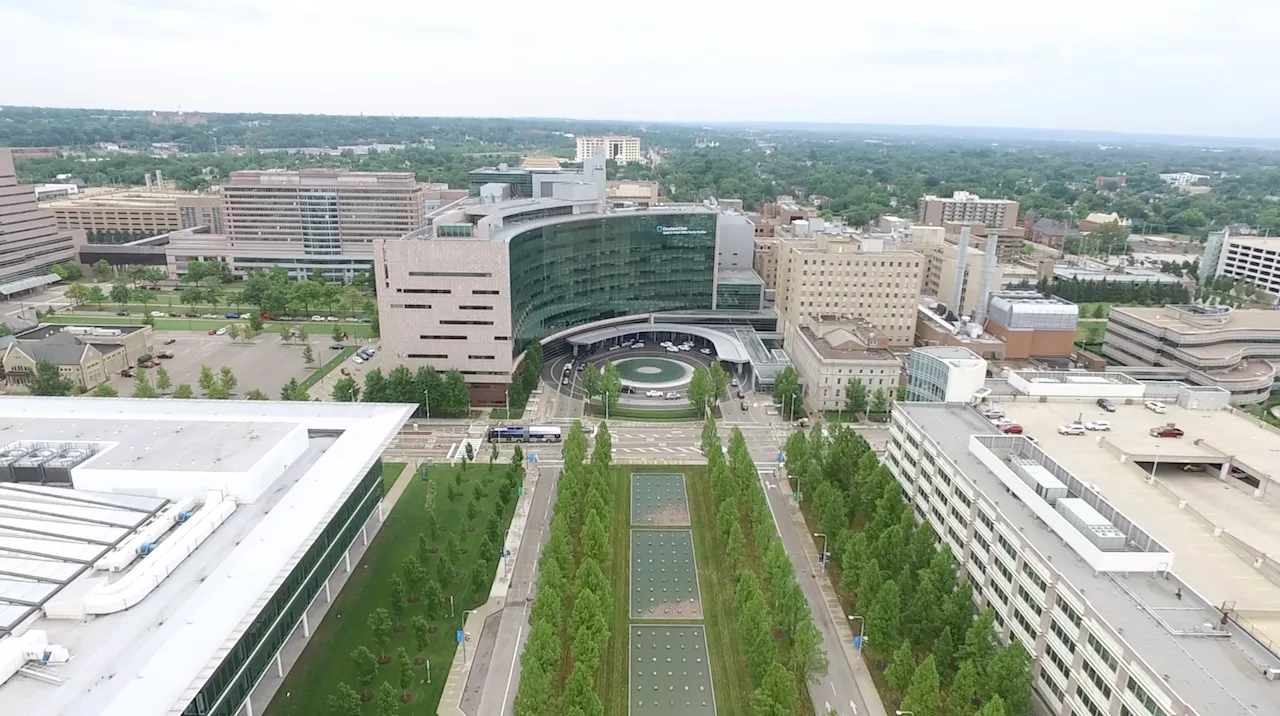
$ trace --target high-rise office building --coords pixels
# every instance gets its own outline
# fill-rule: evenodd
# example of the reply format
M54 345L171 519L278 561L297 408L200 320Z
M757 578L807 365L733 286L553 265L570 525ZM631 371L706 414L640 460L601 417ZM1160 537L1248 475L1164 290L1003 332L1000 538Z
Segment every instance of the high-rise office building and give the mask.
M977 195L962 191L957 191L949 198L927 195L920 198L918 205L920 222L927 225L940 226L945 222L971 222L980 223L988 227L1011 228L1015 226L1018 218L1019 205L1017 201L1001 199L984 199Z
M52 211L39 206L32 187L19 184L12 156L9 150L0 149L0 291L7 293L34 287L50 275L53 265L75 259L75 234L59 229Z

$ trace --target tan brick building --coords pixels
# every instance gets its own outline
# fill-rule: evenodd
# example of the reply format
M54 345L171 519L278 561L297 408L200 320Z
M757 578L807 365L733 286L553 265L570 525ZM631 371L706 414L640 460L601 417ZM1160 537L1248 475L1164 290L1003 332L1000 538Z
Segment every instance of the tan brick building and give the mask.
M40 361L48 361L58 367L60 373L75 385L89 389L106 382L114 375L136 364L139 357L154 352L153 332L150 326L79 326L43 325L3 339L0 343L0 362L3 366L5 380L9 385L24 386L29 384Z
M76 242L84 239L58 226L53 213L39 206L31 186L19 184L10 150L0 149L0 288L12 285L24 279L37 279L50 274L53 265L75 259Z

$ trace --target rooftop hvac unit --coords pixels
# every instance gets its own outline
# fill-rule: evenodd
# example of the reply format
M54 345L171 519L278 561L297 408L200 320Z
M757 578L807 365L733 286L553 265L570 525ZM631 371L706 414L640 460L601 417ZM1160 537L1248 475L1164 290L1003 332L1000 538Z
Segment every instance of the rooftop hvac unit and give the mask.
M1065 484L1044 467L1034 460L1026 458L1014 458L1012 464L1015 472L1023 482L1033 489L1040 497L1050 504L1054 504L1057 500L1069 496L1069 491Z
M15 482L13 474L12 465L30 452L30 448L22 446L16 446L7 448L0 453L0 482Z
M1055 509L1095 546L1104 551L1124 551L1126 544L1125 535L1086 502L1078 498L1066 497L1056 501Z

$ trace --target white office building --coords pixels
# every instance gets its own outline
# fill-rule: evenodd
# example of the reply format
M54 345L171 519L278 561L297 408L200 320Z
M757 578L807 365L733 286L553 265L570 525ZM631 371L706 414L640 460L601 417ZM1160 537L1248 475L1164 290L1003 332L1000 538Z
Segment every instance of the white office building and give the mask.
M69 716L251 716L261 714L301 649L285 646L309 638L382 522L382 452L412 412L413 405L7 397L0 402L0 620L0 713Z
M1225 410L1193 410L1171 403L1160 416L1142 407L1144 385L1122 379L1070 380L1071 374L1033 373L1012 380L1001 408L1025 429L1022 435L1005 434L966 403L900 403L893 411L886 463L922 520L928 520L971 579L977 604L992 610L1002 638L1020 640L1034 657L1035 711L1056 716L1261 716L1280 713L1280 659L1274 650L1280 631L1280 573L1266 553L1280 536L1270 491L1276 470L1268 452L1280 448L1280 437L1271 429ZM1058 428L1077 419L1110 421L1111 430L1061 435ZM1182 440L1152 437L1150 428L1172 422L1187 431ZM1111 395L1117 411L1104 413L1094 402ZM1194 396L1178 395L1178 403L1195 405Z

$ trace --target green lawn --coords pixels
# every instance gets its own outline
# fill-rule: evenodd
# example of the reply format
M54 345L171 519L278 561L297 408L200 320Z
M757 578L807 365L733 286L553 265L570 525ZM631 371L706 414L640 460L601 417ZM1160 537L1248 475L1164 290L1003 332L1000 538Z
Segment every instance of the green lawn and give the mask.
M1104 338L1108 321L1104 320L1086 319L1082 319L1077 322L1076 336L1076 340L1082 342L1101 342Z
M138 313L147 313L154 311L186 313L186 312L211 313L221 315L230 312L244 313L256 310L252 304L237 302L240 294L231 294L218 305L200 304L190 306L181 302L178 293L160 292L158 301L145 305L131 301L123 305L123 309ZM315 315L346 317L361 317L365 315L362 311L333 310L314 306L313 309L305 312L306 316ZM78 308L79 312L101 312L111 314L122 309L120 304L108 301L101 304L87 303ZM297 315L292 313L283 315Z
M265 712L269 716L321 716L328 713L325 701L340 681L359 691L350 654L360 645L378 653L366 622L374 608L390 608L390 577L399 574L403 560L416 553L418 536L428 530L425 520L432 513L442 530L440 538L429 538L433 546L443 545L444 535L453 534L467 552L458 560L458 577L440 585L445 598L443 614L429 620L437 629L423 655L431 662L432 684L424 684L425 667L417 667L418 683L409 688L412 700L397 713L407 716L434 716L457 645L454 635L461 628L463 611L486 599L496 564L496 554L479 567L479 550L488 516L498 509L497 488L505 475L500 465L490 472L486 464L468 467L461 484L461 496L449 501L447 492L460 468L436 465L430 472L431 482L414 479L394 507L385 523L312 637ZM397 686L399 670L394 655L402 646L412 658L416 651L411 629L393 635L387 651L392 661L379 667L373 683L374 690L385 681ZM485 487L475 520L467 521L466 507L476 485ZM471 573L478 567L488 576L482 595L471 590ZM423 603L409 603L401 620L407 625L413 616L423 615ZM431 580L436 580L439 554L431 554L425 565ZM514 497L500 518L504 533L510 522L515 503ZM361 714L375 716L374 703L363 705ZM455 597L454 616L449 617L448 596ZM384 480L394 464L384 466Z
M312 337L330 337L334 326L339 326L353 338L369 338L374 336L372 324L356 323L281 322L271 321L265 323L264 332L278 332L280 326L286 325L298 328L306 328ZM143 321L144 315L132 315L127 317L92 312L88 313L59 313L55 315L43 317L42 321L49 323L78 325L85 324L110 325L140 325ZM154 319L154 327L158 330L181 330L206 331L223 327L235 323L246 323L241 319L194 319L165 317Z
M680 408L671 408L647 409L618 406L608 410L608 419L620 419L644 421L663 421L702 420L704 416L701 410L692 407ZM605 409L601 406L593 404L588 407L586 414L597 417L605 418ZM719 411L713 411L715 417L720 418Z
M752 688L745 666L745 657L732 614L735 577L718 557L713 532L715 528L714 508L705 466L646 466L627 465L613 467L615 479L611 512L612 557L610 579L613 585L610 625L610 644L602 661L599 683L605 714L628 714L628 687L629 667L628 624L645 622L630 619L630 475L635 472L684 473L689 501L698 579L711 666L711 672L718 714L749 714Z
M383 462L383 485L384 493L388 493L406 466L406 463L392 462Z
M330 359L310 375L306 380L301 383L301 387L309 389L334 370L358 350L355 346L347 346L335 356ZM316 398L328 398L329 396L318 396L310 396Z

